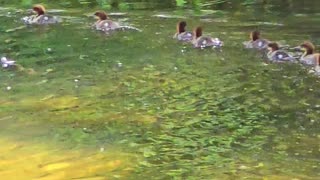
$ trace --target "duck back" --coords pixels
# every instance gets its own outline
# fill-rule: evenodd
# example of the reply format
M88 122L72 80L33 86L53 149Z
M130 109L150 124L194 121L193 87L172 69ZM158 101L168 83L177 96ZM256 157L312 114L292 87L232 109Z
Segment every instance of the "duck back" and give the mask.
M290 62L295 61L295 58L291 56L286 52L282 50L278 50L268 53L268 58L270 61L279 62Z
M214 47L222 47L223 44L224 43L217 38L214 38L202 36L200 37L199 37L193 41L193 44L195 48L199 48Z
M174 38L178 39L180 41L192 41L193 37L193 34L190 32L183 32L178 34L177 32L174 37Z
M111 20L105 20L95 23L95 28L98 30L105 31L103 32L115 30L121 27L120 26L118 23Z

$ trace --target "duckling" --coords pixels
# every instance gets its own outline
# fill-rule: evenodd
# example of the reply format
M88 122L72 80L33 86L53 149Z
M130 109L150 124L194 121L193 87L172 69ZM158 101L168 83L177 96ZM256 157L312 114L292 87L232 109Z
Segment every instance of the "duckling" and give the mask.
M184 21L180 21L180 23L179 21L176 27L176 32L174 36L172 37L179 40L180 41L191 41L193 40L193 36L192 32L187 32L185 29L187 25L188 24Z
M8 68L12 67L16 65L16 62L14 60L10 59L9 59L6 57L1 57L0 62L2 67L4 68Z
M295 58L290 55L285 51L284 50L280 50L279 45L277 43L273 42L268 44L268 48L269 52L267 54L268 59L271 61L278 62L282 62L295 61Z
M105 31L103 32L107 31L114 30L120 27L119 23L115 22L111 20L110 21L107 15L104 11L96 11L94 15L99 19L94 23L94 27L96 30Z
M49 15L46 14L46 10L44 6L39 4L33 6L33 10L36 14L35 15L27 16L23 18L22 17L22 21L26 24L37 24L41 25L50 24L55 24L60 22L58 21L60 21L58 17Z
M245 42L243 43L245 47L246 48L251 49L264 50L268 48L268 44L270 43L268 40L260 38L260 32L258 31L254 31L250 33L250 41Z
M194 30L193 35L193 39L192 44L193 44L195 48L200 48L202 49L208 47L219 48L223 46L223 42L218 39L219 38L215 38L204 36L202 36L202 28L200 27L196 27Z
M29 75L37 74L36 73L32 68L27 68L27 69L22 66L22 65L15 63L17 62L13 60L6 57L1 57L0 62L1 65L3 69L11 71L23 72Z
M306 42L300 45L301 48L304 52L300 59L300 62L305 65L307 65L316 66L318 63L319 54L317 53L315 53L315 46L310 42Z
M116 30L132 30L141 32L141 30L137 28L130 26L125 26L121 25L117 22L110 20L106 13L107 12L101 11L96 11L94 15L95 16L99 19L93 24L93 28L100 31L107 32L113 31Z

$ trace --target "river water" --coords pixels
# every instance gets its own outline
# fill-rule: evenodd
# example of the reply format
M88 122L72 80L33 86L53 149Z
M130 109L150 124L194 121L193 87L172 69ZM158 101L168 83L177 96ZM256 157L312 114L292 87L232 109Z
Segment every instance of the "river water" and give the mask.
M63 18L62 24L50 26L25 26L19 21L28 11L24 6L8 4L0 9L0 53L14 59L24 67L24 72L0 70L0 176L4 179L87 179L91 180L106 179L273 179L279 180L308 179L312 180L320 177L320 126L319 78L308 73L309 69L298 64L265 64L260 53L243 49L242 42L248 40L249 31L259 29L263 37L294 47L307 40L320 44L320 22L319 3L314 1L270 1L265 4L247 5L236 3L224 3L216 5L213 1L188 9L176 8L171 4L154 3L120 3L121 10L111 9L111 13L120 12L125 14L109 15L113 19L138 28L143 32L124 31L108 35L89 29L94 20L92 15L97 8L80 7L64 8L64 4L48 4L49 13ZM204 34L221 38L225 45L221 51L193 49L190 45L177 42L172 38L178 20L187 20L189 30L198 25L204 27Z

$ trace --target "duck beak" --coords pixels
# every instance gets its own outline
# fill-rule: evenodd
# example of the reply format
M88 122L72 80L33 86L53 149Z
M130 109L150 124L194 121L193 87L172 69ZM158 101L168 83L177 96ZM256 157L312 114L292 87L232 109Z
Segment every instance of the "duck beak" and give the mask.
M101 19L96 15L93 14L92 17L97 20Z

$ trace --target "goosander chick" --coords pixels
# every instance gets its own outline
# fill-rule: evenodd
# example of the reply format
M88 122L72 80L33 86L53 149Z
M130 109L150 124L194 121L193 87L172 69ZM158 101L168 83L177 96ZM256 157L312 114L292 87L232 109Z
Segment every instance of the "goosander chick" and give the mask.
M267 56L270 61L279 62L290 62L288 61L292 62L295 61L295 58L290 55L285 51L284 50L280 50L279 46L278 44L273 42L268 44L268 48L269 52L268 51Z
M176 32L174 36L172 37L179 40L180 41L191 41L193 40L193 36L192 32L187 32L185 29L187 25L188 24L184 21L180 21L180 23L179 21L176 28Z
M125 26L121 25L117 22L110 20L106 13L107 12L101 11L98 11L93 15L99 19L93 24L93 28L97 30L105 32L109 32L117 30L132 30L141 32L141 30L137 28L130 26Z
M200 27L196 27L194 30L193 35L193 39L192 44L193 44L195 48L200 48L202 49L207 47L218 48L222 47L223 46L223 42L217 38L214 38L206 36L202 36L202 28Z
M251 49L264 50L268 48L268 44L270 43L268 40L260 38L260 32L258 31L254 31L250 33L250 41L245 42L243 43L245 47L246 48Z
M4 68L8 68L12 67L16 65L15 63L16 63L14 60L6 58L7 57L1 57L0 62L2 67Z
M120 27L119 23L113 21L108 18L107 14L103 11L96 11L94 15L99 19L94 23L94 27L96 30L105 31L103 32L114 30Z
M315 53L315 46L310 42L306 42L300 45L301 48L304 52L300 59L300 62L305 65L315 66L318 65L318 61L319 55L318 53Z
M49 15L46 14L46 10L44 6L42 5L34 5L33 8L34 13L35 11L35 15L27 16L23 18L22 19L22 20L24 23L29 25L32 24L44 25L49 24L55 24L60 22L60 19L58 17Z

